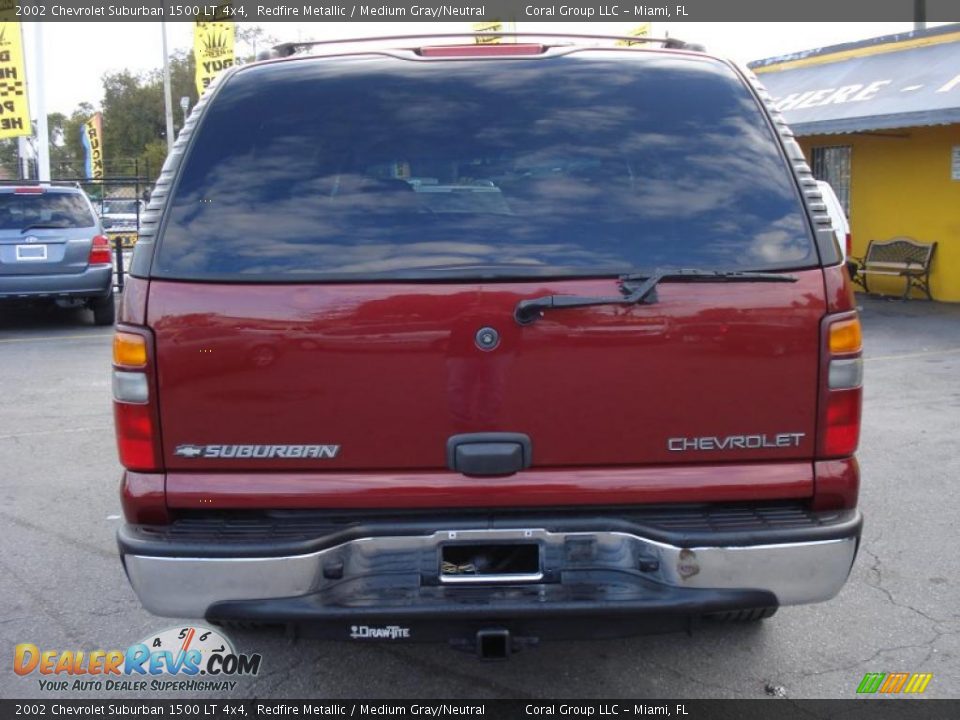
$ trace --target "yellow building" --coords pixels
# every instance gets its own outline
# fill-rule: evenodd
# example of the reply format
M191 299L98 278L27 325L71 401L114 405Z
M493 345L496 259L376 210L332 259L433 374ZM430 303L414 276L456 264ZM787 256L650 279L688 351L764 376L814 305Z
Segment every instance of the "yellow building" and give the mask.
M769 90L799 140L816 177L832 184L850 219L854 257L864 255L868 242L906 236L921 242L937 242L932 267L931 284L934 300L960 302L960 23L927 30L879 38L758 61L750 66ZM904 286L902 278L870 280L870 290L899 295Z

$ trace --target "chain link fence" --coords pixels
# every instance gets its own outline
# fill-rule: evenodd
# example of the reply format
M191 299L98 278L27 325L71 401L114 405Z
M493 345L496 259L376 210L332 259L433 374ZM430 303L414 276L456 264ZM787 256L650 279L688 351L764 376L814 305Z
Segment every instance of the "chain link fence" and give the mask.
M92 180L81 177L59 177L56 181L76 183L88 195L100 219L105 234L110 241L114 254L114 282L116 291L122 291L127 270L134 247L138 239L141 217L153 185L152 178L140 176L118 176Z

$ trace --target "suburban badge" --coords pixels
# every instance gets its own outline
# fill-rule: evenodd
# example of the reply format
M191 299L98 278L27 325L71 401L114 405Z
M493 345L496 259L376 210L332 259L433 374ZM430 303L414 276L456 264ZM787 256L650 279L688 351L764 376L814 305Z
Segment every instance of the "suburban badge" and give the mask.
M174 452L174 456L190 458L251 459L334 459L340 451L340 445L202 445L184 444L177 446Z

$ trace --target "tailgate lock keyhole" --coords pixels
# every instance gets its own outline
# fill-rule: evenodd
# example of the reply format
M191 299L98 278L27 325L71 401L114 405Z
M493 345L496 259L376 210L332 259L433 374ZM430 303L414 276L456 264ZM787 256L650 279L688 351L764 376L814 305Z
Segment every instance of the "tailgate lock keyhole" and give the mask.
M498 331L491 327L484 327L477 331L475 338L476 346L483 351L491 351L498 347L500 340L500 336Z

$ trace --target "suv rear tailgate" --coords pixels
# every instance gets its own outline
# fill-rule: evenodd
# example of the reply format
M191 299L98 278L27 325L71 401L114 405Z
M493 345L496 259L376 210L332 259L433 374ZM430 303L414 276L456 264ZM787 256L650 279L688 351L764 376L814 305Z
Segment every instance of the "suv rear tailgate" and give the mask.
M519 326L511 315L519 299L547 294L595 295L615 292L612 280L541 281L474 284L268 285L151 283L148 320L156 335L165 459L167 470L334 471L444 471L446 441L451 435L492 431L526 433L533 442L533 468L586 468L813 459L820 321L825 311L821 270L800 271L794 284L661 285L658 303L626 308L609 306L550 312L531 326ZM176 453L181 446L316 445L339 448L319 457L256 457L252 450L222 450L223 457ZM479 351L474 336L485 326L500 333L500 345L492 352Z

